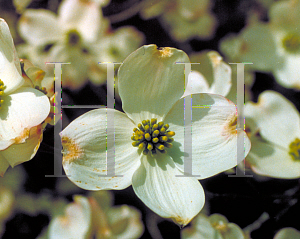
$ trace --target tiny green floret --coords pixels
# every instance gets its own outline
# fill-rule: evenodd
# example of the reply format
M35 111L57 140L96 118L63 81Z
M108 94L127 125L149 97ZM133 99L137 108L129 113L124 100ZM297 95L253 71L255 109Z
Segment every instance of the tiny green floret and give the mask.
M0 108L1 110L4 101L3 98L4 92L4 88L5 88L4 84L2 80L0 80Z
M172 148L172 142L175 140L172 138L175 134L175 132L169 130L169 125L162 122L157 122L157 119L154 118L150 120L144 120L138 124L138 128L134 128L133 131L134 132L131 138L134 142L132 142L132 146L136 147L140 150L142 150L143 154L146 155L150 153L153 156L157 154L157 152L166 153L166 148Z
M77 30L74 29L70 30L67 34L67 44L71 46L76 46L80 44L81 42L81 38L80 34Z
M121 52L120 51L117 47L111 46L108 51L110 55L117 57L120 57L121 56Z
M300 161L300 139L298 138L296 138L289 146L289 154L292 158L292 159L296 161Z
M160 140L157 138L152 138L152 142L155 143L156 143Z
M300 49L300 35L291 33L289 34L288 34L282 39L282 43L285 50L290 53L299 53Z

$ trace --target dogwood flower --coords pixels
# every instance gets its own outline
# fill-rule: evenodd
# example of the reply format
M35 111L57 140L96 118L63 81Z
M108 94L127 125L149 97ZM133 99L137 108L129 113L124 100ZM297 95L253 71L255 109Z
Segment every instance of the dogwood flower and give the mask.
M170 34L174 39L180 41L184 41L188 40L192 38L204 39L208 39L212 38L215 32L217 25L217 21L215 16L211 11L212 6L211 1L205 0L178 0L174 1L166 0L153 2L152 0L147 0L149 1L145 1L144 8L141 12L141 16L146 19L159 16L161 17L159 19L162 25Z
M249 152L250 142L243 130L236 130L236 108L234 104L222 96L206 94L192 94L193 103L197 108L193 110L191 157L193 157L193 167L192 172L195 177L177 177L176 175L183 176L184 166L184 157L189 155L184 149L184 132L186 127L184 117L184 105L186 97L182 97L184 92L184 66L175 62L189 62L189 58L183 51L167 47L159 49L154 45L148 45L140 48L127 57L118 72L119 90L122 102L124 113L111 109L99 109L90 111L70 123L61 133L63 149L63 166L70 180L80 187L89 190L114 189L120 190L132 185L137 196L151 209L162 217L171 218L181 226L188 224L193 217L198 214L204 204L204 190L197 180L210 177L237 165L242 159L237 162L236 152L237 142L237 133L245 136L245 155ZM106 146L107 114L113 115L114 125L114 133L107 136L115 139L115 177L100 177L107 173L106 160Z
M19 59L15 50L14 44L7 23L2 19L0 19L0 106L0 174L2 177L9 166L13 167L16 165L29 160L35 155L41 141L42 133L42 128L41 123L45 120L49 113L50 109L50 105L49 100L45 94L38 90L24 85L25 80L22 75Z
M98 44L94 46L95 55L97 55L97 62L113 62L117 63L121 62L132 52L141 46L144 40L144 35L133 27L128 26L124 26L119 28L114 31L110 31L104 36L100 39ZM98 67L106 74L102 74L102 81L106 80L107 76L106 71L107 66L104 64L100 64ZM91 81L95 83L95 84L99 84L99 80L101 83L101 76L99 79L99 73L93 77L91 77ZM115 65L116 71L119 65ZM98 64L95 61L94 64ZM110 93L113 95L113 92ZM117 88L117 84L115 87Z
M22 65L23 77L25 80L24 86L29 86L39 90L47 95L50 101L51 109L50 107L50 112L48 116L44 121L42 125L43 130L46 128L47 124L55 125L54 119L55 103L54 82L54 78L52 77L45 77L45 72L39 68L33 65L29 60L25 59L20 59ZM56 118L57 122L58 118Z
M223 96L227 98L236 104L237 96L237 72L236 67L231 68L228 64L224 62L222 56L218 52L214 51L206 51L208 50L196 53L190 55L191 62L201 64L192 64L192 71L189 76L189 79L187 87L185 91L185 95L196 93L207 93L218 94ZM250 89L254 81L254 76L248 71L244 71L245 77L244 76L245 85L245 99L251 99L251 93Z
M270 17L270 26L272 30L276 44L276 50L279 56L278 60L281 60L281 64L275 65L274 68L274 73L275 77L279 84L289 88L294 88L300 91L300 74L298 66L300 62L300 34L299 23L300 19L299 15L300 7L300 0L290 0L288 1L279 1L274 3L271 8L269 13Z
M107 21L103 18L100 6L102 1L64 0L61 4L58 11L58 16L49 10L35 9L27 9L20 18L19 25L19 31L21 36L27 43L22 49L33 63L44 69L45 67L45 62L72 62L69 66L64 68L63 81L63 87L79 88L83 86L89 76L89 72L94 73L94 71L90 71L91 66L90 62L97 62L93 50L94 44L96 44L102 34L107 29L108 25ZM49 72L53 73L53 68L49 68Z
M86 198L77 195L74 199L74 203L68 205L66 209L66 215L58 217L51 221L49 229L49 238L88 238L91 228L91 222L92 214L90 206Z
M114 31L110 32L106 35L99 41L102 43L97 45L95 51L98 51L97 55L99 56L98 61L103 62L118 62L122 61L133 51L137 49L141 45L144 40L143 34L133 27L127 26L119 28Z
M230 34L225 37L221 42L220 47L221 51L233 62L252 62L253 64L248 66L253 70L267 72L271 72L276 64L278 64L279 57L276 50L276 44L273 37L271 30L267 23L254 22L256 23L248 24L239 34Z
M1 238L2 236L5 231L5 224L12 214L13 209L14 197L14 196L10 190L3 187L0 187L0 207L1 211L0 216L0 234Z
M220 214L213 214L208 217L204 214L200 213L192 222L191 228L186 228L181 231L182 239L206 239L210 238L221 239L247 239L241 228L237 224L228 222L227 218Z
M54 218L51 222L49 228L49 238L52 239L59 238L57 239L78 238L90 238L94 235L96 239L111 238L117 238L121 239L132 238L139 238L142 234L144 230L140 213L134 208L126 205L110 207L105 210L101 207L93 197L88 198L78 195L74 197L74 202L68 205L65 211L65 215Z
M13 3L15 7L17 12L20 13L22 13L27 6L28 8L28 5L33 1L31 0L13 0Z
M275 239L289 239L291 238L296 239L300 239L300 232L297 230L293 228L289 227L285 228L283 228L279 231L276 234L274 238Z
M259 97L258 103L248 102L245 106L245 116L250 132L250 138L252 146L251 150L246 159L247 163L255 173L271 177L291 179L292 178L300 178L300 117L299 113L293 104L280 94L272 91L264 91Z
M232 60L236 62L251 62L254 64L248 67L254 70L273 73L278 83L288 88L300 89L299 74L298 66L300 61L300 44L299 17L300 1L290 0L288 1L278 1L273 4L269 11L270 20L268 23L256 22L249 23L239 34L230 34L221 42L221 50Z
M9 188L3 187L1 184L0 189L0 236L2 236L2 235L5 230L4 231L6 221L12 216L14 207L14 202L15 198L13 192Z
M229 65L223 61L219 53L214 51L204 51L190 56L192 62L199 63L199 64L192 65L192 71L189 75L188 83L183 96L198 93L208 93L217 94L221 95L225 97L230 91L232 85L231 82L231 69Z

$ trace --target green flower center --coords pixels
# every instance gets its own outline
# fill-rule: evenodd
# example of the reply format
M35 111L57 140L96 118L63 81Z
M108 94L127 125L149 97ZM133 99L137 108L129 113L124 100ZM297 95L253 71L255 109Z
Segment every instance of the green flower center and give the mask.
M117 48L112 46L112 47L109 48L109 54L115 57L119 57L120 55L120 53L118 49Z
M285 50L290 53L295 53L299 52L300 48L300 36L297 34L288 34L283 38L282 43Z
M4 84L2 80L0 80L0 108L1 110L4 100L2 99L4 94L4 88L5 88Z
M291 155L292 159L296 161L296 160L300 160L300 139L298 138L296 138L289 146L289 154Z
M73 29L74 30L70 30L67 34L67 44L71 46L75 46L79 44L81 42L81 38L80 34L77 30Z
M131 138L134 142L131 144L135 147L137 147L142 150L144 155L150 154L153 155L157 154L157 152L166 153L166 148L172 148L172 142L175 140L172 138L175 134L175 132L169 130L169 125L162 122L157 123L157 119L152 119L150 120L143 120L142 123L138 124L138 128L133 128L133 135Z

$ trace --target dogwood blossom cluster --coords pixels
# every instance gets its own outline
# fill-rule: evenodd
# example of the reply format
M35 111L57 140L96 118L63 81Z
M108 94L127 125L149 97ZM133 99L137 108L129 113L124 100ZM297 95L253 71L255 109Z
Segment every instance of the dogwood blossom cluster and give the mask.
M23 58L29 59L35 64L47 72L47 76L53 77L53 67L49 66L47 68L45 62L70 62L71 64L65 67L62 82L63 87L74 89L82 88L89 79L97 85L105 83L106 79L106 66L97 64L100 62L120 62L124 60L127 55L140 46L143 40L143 35L132 27L123 27L115 31L111 29L109 21L103 17L101 7L108 3L90 0L86 1L82 0L64 0L59 7L57 15L50 10L40 9L28 9L24 11L19 21L19 31L26 44L20 45L18 49Z
M188 228L183 229L181 233L181 238L184 239L210 238L227 239L247 239L243 231L239 226L234 223L228 222L227 218L220 214L214 214L209 216L209 217L204 214L200 213L200 214L196 216L194 220L192 221L192 225Z
M88 238L92 237L101 239L106 238L138 238L143 234L144 227L141 221L141 216L139 211L135 208L124 205L112 207L110 204L105 204L101 200L102 207L93 196L88 198L82 196L76 195L73 203L68 204L65 210L65 215L57 216L50 222L48 234L48 238L52 239L57 238L61 239L66 238Z
M186 41L192 38L209 39L213 37L216 28L218 23L214 15L211 10L213 2L208 0L180 0L172 1L168 0L158 1L147 0L144 7L141 11L141 16L146 19L155 17L159 17L160 21L165 28L169 31L171 36L175 39L179 41Z
M43 132L43 127L42 123L46 120L50 112L50 102L42 88L35 87L29 77L23 77L21 69L21 64L15 49L12 37L7 24L3 19L0 19L0 59L1 63L0 70L0 154L0 175L3 176L9 166L13 167L19 164L27 161L33 158L37 151L42 140Z
M220 44L221 49L230 60L237 62L250 62L254 63L251 67L253 71L271 72L274 76L278 83L285 87L299 90L299 72L298 68L300 57L300 43L299 20L299 16L300 2L297 0L290 0L286 1L277 1L272 4L268 12L269 22L264 22L257 20L251 21L246 25L242 31L237 34L229 34Z

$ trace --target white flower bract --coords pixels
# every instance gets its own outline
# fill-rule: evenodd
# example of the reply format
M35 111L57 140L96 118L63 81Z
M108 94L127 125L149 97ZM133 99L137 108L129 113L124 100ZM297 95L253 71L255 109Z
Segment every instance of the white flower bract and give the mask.
M3 93L0 97L3 102L1 103L0 114L0 175L3 176L7 168L10 166L14 167L16 165L29 160L34 156L42 139L42 129L41 124L47 117L50 111L50 103L48 97L38 90L25 86L21 71L20 62L15 49L12 37L7 24L3 19L0 19L0 78L3 83Z
M192 146L193 174L201 177L179 177L175 175L183 175L184 163L184 158L187 154L184 150L184 128L186 127L184 119L184 66L175 62L189 62L189 57L182 51L168 47L159 49L154 45L148 45L140 48L127 57L123 64L119 69L118 75L119 91L123 106L124 113L111 109L99 109L90 111L70 123L61 133L63 148L63 166L70 180L80 187L90 190L111 189L123 189L131 185L139 198L150 208L162 217L171 218L181 226L188 224L204 205L204 191L198 180L209 177L233 167L237 165L241 159L237 163L237 133L245 135L245 156L250 151L250 142L244 131L237 131L235 121L236 117L236 105L220 95L206 94L192 94L193 105L197 107L193 110L192 133ZM139 150L131 145L132 130L144 120L156 118L158 122L163 121L169 125L170 130L175 131L173 147L168 149L166 154L159 153L155 156L142 154ZM106 143L106 136L115 138L115 157L114 161L116 175L122 175L122 177L100 177L107 174ZM114 125L114 134L107 136L107 114L113 115Z
M300 159L295 159L289 154L291 150L290 147L292 142L295 142L296 138L300 139L300 117L299 113L292 103L278 93L273 91L265 91L260 95L258 103L248 102L245 106L245 111L246 123L250 129L252 147L247 159L247 161L252 170L258 174L271 177L291 179L291 178L300 178ZM298 153L299 155L300 148L298 146Z

